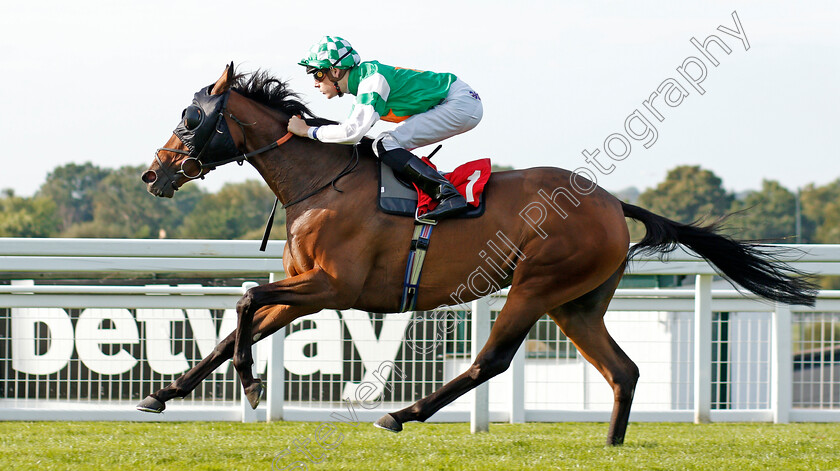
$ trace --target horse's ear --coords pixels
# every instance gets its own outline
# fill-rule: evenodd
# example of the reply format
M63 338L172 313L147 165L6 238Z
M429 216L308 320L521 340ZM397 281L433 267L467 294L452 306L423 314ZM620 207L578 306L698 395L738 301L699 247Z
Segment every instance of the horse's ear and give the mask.
M211 95L221 94L228 90L232 84L234 80L235 75L234 68L234 63L232 62L226 66L225 70L221 76L216 82L211 92Z

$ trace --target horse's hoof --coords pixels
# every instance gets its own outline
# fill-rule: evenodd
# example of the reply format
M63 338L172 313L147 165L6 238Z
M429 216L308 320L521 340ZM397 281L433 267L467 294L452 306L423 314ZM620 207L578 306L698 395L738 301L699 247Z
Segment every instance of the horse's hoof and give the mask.
M258 407L263 390L261 380L255 378L255 382L245 389L245 393L249 403L253 410Z
M374 426L383 429L396 433L400 432L403 428L401 423L396 420L391 414L386 414L374 423Z
M161 413L165 408L165 404L154 397L149 395L139 403L136 407L137 410L145 412L156 413Z

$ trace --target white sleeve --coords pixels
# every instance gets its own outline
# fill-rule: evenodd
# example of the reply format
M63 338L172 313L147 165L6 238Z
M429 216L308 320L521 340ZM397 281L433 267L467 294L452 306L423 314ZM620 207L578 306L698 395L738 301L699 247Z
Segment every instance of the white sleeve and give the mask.
M317 130L317 140L328 143L354 144L360 141L379 119L380 116L371 105L357 103L346 121L340 124L320 126Z

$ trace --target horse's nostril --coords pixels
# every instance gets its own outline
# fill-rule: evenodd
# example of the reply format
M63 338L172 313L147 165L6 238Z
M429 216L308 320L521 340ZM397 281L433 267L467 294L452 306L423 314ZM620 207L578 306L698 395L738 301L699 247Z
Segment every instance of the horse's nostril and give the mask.
M156 181L156 174L153 170L149 170L145 172L144 172L141 177L142 181L148 184L153 183Z

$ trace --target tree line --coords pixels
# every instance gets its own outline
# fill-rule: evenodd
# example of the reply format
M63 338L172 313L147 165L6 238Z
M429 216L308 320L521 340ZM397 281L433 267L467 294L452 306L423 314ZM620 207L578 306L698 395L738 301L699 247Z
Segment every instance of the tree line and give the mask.
M795 192L782 186L778 181L764 180L760 189L738 194L727 192L722 185L722 180L711 171L697 166L679 166L669 171L664 181L633 198L632 194L617 195L654 212L683 223L709 223L716 222L725 215L729 215L721 224L721 229L732 237L769 243L840 243L840 178L823 186L810 184ZM631 227L631 236L637 241L643 234L643 227L634 221Z
M254 180L226 185L216 193L208 192L195 185L187 184L170 200L149 195L138 177L145 167L101 168L91 163L77 164L72 163L55 168L33 197L16 196L10 189L0 192L0 237L70 237L259 239L275 197L263 182ZM642 192L632 188L616 193L621 198L679 222L713 221L722 216L734 213L725 223L726 230L733 237L777 243L840 243L840 178L824 186L808 185L796 193L772 180L764 180L760 189L736 195L723 189L722 180L711 171L697 166L679 166L669 171L663 182ZM272 238L285 238L285 214L278 210ZM631 234L636 241L641 237L643 229L639 224L631 224ZM494 166L494 171L511 168Z
M17 237L193 238L202 239L260 239L275 197L263 182L254 180L227 185L217 192L211 193L194 184L188 184L179 189L174 198L158 198L149 194L139 177L146 167L141 166L106 169L87 163L80 165L72 163L58 167L51 172L33 197L18 197L10 190L4 190L0 202L0 237ZM285 217L279 210L272 233L273 238L285 237Z

